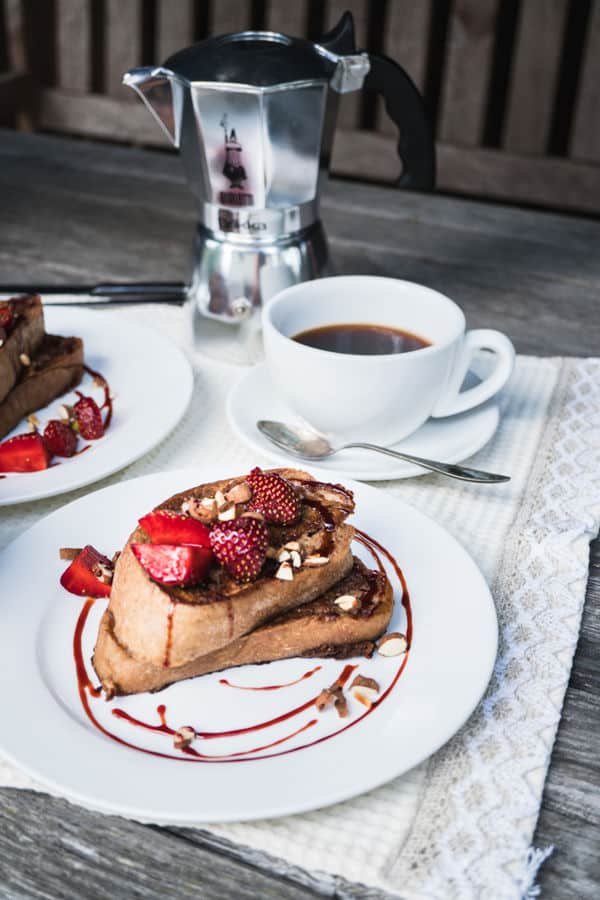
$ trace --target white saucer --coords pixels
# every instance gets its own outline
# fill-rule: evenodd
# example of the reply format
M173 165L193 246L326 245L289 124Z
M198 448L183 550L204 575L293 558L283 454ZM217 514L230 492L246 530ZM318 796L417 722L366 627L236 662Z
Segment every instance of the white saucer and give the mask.
M275 447L257 429L256 422L263 418L293 423L303 421L288 406L271 381L266 364L262 363L245 373L231 390L227 401L227 411L230 424L239 438L253 449L277 463L289 464L294 457ZM471 411L442 419L430 419L420 429L398 444L394 445L394 449L432 459L450 463L461 462L482 448L493 436L499 424L499 406L495 399ZM407 478L427 474L422 468L372 452L359 450L347 450L329 459L320 461L319 465L337 476L372 481Z

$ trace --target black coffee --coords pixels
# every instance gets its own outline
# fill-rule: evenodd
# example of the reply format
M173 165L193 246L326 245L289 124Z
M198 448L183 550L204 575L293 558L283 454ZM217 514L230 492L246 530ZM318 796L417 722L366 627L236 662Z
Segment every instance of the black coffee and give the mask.
M363 323L351 324L344 323L312 328L296 334L293 339L302 344L318 349L339 353L365 355L399 354L416 350L429 346L431 342L413 333L389 326Z

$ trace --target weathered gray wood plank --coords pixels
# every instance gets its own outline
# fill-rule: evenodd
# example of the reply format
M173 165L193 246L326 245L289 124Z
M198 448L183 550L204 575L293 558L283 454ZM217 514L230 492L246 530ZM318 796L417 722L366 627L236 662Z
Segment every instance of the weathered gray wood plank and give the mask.
M507 329L522 351L541 353L597 354L600 343L600 264L598 252L600 225L592 221L332 181L322 203L333 251L342 272L369 271L422 281L453 295L464 307L470 324ZM0 131L0 194L3 199L0 250L0 281L27 277L60 281L83 276L103 278L180 278L185 268L195 213L176 158L168 155ZM232 860L219 841L197 831L149 828L115 818L106 819L53 799L21 792L0 791L0 894L11 900L30 898L144 898L297 897L314 896L314 885L301 887ZM538 846L554 843L558 849L539 875L544 897L595 899L600 881L600 817L598 743L600 723L600 543L595 542L582 629L535 840ZM329 896L363 896L363 890L338 885Z
M66 801L31 792L4 790L0 792L0 894L4 900L58 900L101 900L137 897L146 900L205 900L223 900L235 896L236 900L302 900L314 896L314 891L259 871L224 854L217 854L168 832L115 817L101 816L71 805Z
M56 6L57 24L56 38L57 44L57 79L59 86L73 92L85 93L90 88L91 78L91 30L90 26L91 8L89 0L60 0Z
M132 98L132 93L124 88L121 82L122 74L128 69L141 63L141 0L128 0L127 4L119 0L106 0L105 27L105 88L107 93L129 102ZM118 134L117 127L114 134Z
M570 150L571 157L600 162L600 130L598 126L598 111L600 107L600 0L594 0L588 26L575 115Z
M170 0L159 0L156 10L157 24L156 58L154 62L158 64L162 63L173 53L193 43L193 19L194 5L193 0L180 0L175 4Z
M518 30L516 51L513 63L509 91L509 98L503 146L516 152L544 155L551 120L554 96L558 78L562 35L567 9L567 0L529 0L520 5L520 20Z
M403 67L422 93L424 88L427 59L428 35L431 11L431 0L422 0L418 3L408 0L396 0L386 5L386 14L383 37L383 52ZM376 129L379 133L394 135L397 141L397 127L388 116L382 99L377 97L376 122Z
M446 49L446 62L442 84L442 95L440 129L440 137L442 141L459 145L479 145L482 138L494 39L498 0L458 0L453 5L449 26L449 39Z

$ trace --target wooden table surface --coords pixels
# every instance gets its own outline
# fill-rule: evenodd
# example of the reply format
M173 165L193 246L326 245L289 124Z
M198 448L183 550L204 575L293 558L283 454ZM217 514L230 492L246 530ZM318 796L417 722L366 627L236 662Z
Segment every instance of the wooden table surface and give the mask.
M598 355L600 351L600 225L593 221L337 181L329 183L321 208L338 272L388 275L423 282L450 295L464 307L470 327L497 327L510 334L519 352L541 355ZM179 280L186 276L194 221L193 205L175 156L78 141L0 131L0 281ZM318 895L314 884L302 877L281 876L276 863L259 871L202 831L145 826L84 811L63 801L23 791L5 790L0 791L0 896L4 898L197 898L304 898ZM534 844L557 847L539 875L544 898L590 898L600 896L600 541L592 545L589 584L582 628ZM363 890L342 884L325 892L326 896L367 896Z

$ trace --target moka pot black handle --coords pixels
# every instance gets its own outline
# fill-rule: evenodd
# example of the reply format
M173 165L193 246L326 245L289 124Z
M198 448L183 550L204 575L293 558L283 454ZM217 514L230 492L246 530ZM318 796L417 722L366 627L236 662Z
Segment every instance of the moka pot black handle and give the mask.
M387 113L399 129L398 152L403 165L403 170L397 182L399 187L425 191L432 190L435 184L435 147L423 99L408 74L391 58L376 54L369 54L370 68L363 87L382 95Z

